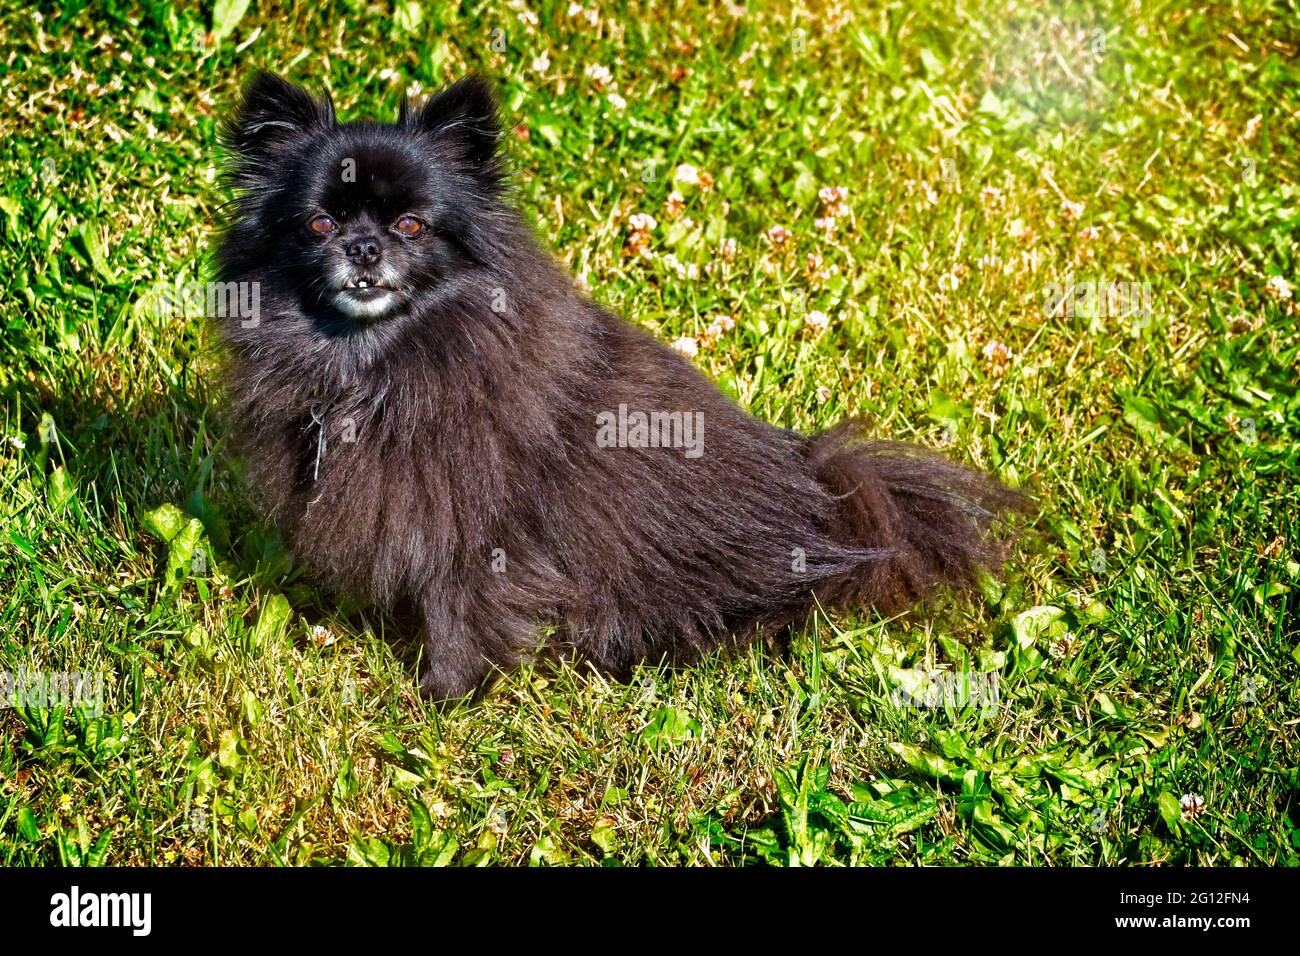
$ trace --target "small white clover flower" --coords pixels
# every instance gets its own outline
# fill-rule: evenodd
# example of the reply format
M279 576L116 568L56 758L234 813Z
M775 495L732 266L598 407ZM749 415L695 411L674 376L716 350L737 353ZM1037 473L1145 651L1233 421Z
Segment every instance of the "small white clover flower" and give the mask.
M697 340L694 337L684 336L672 342L672 349L689 358L692 358L698 355L699 347Z
M786 247L790 244L792 237L792 233L787 229L778 225L770 228L766 233L766 237L774 249L782 249Z
M1179 801L1182 812L1182 820L1187 821L1197 818L1207 810L1205 799L1201 795L1189 792L1183 795Z
M805 317L805 327L817 334L825 331L830 326L830 318L826 313L819 310L812 310Z
M700 181L700 175L699 171L695 166L688 164L679 164L674 171L674 181L686 185L698 185Z
M661 258L662 263L680 277L686 278L687 274L687 267L679 261L675 254L669 253Z
M990 341L982 348L982 355L989 370L995 377L1002 377L1008 370L1011 363L1011 354L1009 348L1003 343L996 341Z
M715 330L719 335L730 331L735 328L735 321L730 315L720 314L712 320L710 328Z
M823 207L825 216L833 218L843 215L846 211L845 204L848 191L846 187L824 187L818 191L818 197Z
M1279 302L1291 299L1293 295L1293 287L1290 282L1280 275L1276 275L1269 278L1264 287L1265 294L1270 298Z

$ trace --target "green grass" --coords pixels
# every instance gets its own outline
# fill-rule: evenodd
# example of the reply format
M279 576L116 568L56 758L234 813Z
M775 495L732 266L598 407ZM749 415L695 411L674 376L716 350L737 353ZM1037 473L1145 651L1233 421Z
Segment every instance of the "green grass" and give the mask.
M1300 7L1295 3L850 3L777 12L787 4L607 6L590 22L567 4L314 3L232 17L182 4L69 3L59 16L2 0L0 152L0 670L93 671L106 681L102 716L35 708L0 709L0 863L298 864L335 862L1293 864L1300 860L1300 507L1300 309L1273 277L1299 284ZM758 416L805 430L860 413L884 436L941 445L1035 492L1037 509L1004 579L980 601L946 599L916 618L818 617L783 658L757 649L677 674L648 668L628 687L574 668L538 665L507 673L485 701L439 714L415 694L418 647L390 621L322 599L253 512L221 420L213 337L200 320L153 309L160 288L203 272L225 199L213 176L217 124L258 65L330 89L343 116L394 116L403 88L431 89L474 68L497 80L514 133L507 142L519 204L596 298L669 341L695 336L698 365ZM1081 305L1045 316L1043 304L1069 278L1145 287L1149 318ZM897 687L923 694L968 679L985 694L938 707L905 706ZM832 236L819 227L825 186L848 189ZM658 220L642 256L628 220L639 212ZM683 163L707 174L704 186L674 181ZM719 314L737 323L712 341L706 330Z

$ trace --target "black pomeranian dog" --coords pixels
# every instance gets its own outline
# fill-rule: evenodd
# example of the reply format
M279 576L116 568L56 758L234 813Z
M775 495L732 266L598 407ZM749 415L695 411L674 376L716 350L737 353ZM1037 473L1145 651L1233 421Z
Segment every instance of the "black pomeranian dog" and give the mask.
M456 83L392 123L337 122L332 104L268 73L255 78L225 136L236 200L217 255L220 282L254 290L257 315L233 314L218 323L228 357L227 391L252 483L297 559L317 580L377 606L414 606L424 624L423 694L441 700L463 696L543 642L623 679L637 662L688 662L707 651L799 624L816 607L901 609L940 586L967 587L1000 557L988 525L1020 496L983 475L907 444L867 442L853 420L811 438L758 420L738 407L680 355L582 295L504 198L497 107L490 85L475 77Z

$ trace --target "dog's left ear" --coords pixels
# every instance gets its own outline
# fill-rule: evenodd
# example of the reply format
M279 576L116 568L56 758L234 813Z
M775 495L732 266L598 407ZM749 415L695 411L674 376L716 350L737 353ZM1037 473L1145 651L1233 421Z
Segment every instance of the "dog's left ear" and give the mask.
M403 100L399 122L406 129L428 133L436 138L455 142L464 158L484 172L495 171L494 161L501 136L497 99L489 81L477 76L471 76L448 87L429 99L422 107L414 110Z

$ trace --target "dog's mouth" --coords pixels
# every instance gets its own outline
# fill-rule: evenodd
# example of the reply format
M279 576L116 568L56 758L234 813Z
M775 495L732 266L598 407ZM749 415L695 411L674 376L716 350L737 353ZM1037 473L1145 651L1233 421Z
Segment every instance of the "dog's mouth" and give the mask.
M377 277L367 276L351 278L337 291L341 294L345 294L363 299L378 298L388 294L394 294L398 290Z
M333 301L334 307L355 320L375 320L390 314L400 306L402 300L400 291L391 281L372 274L363 274L346 280L334 290Z

